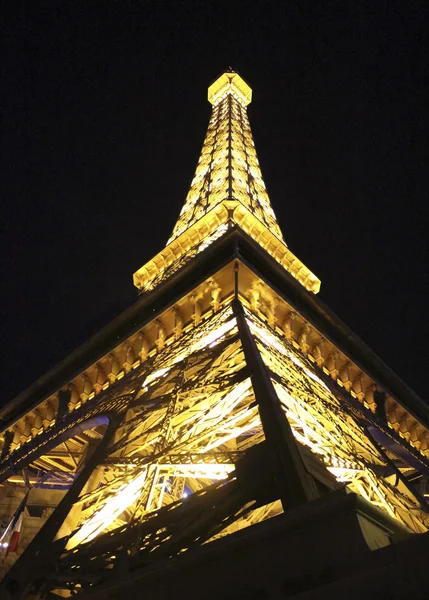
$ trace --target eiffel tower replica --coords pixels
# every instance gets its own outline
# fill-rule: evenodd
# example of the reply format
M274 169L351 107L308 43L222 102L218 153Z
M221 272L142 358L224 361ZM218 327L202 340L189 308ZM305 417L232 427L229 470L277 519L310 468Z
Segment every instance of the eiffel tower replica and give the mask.
M375 593L367 598L393 597L376 592L384 580L374 574L399 572L394 555L424 577L423 557L428 557L429 408L317 298L321 282L288 248L274 213L261 174L247 114L253 91L236 72L225 72L207 89L212 112L198 165L182 210L166 247L133 275L139 294L137 302L2 410L0 475L2 522L10 520L25 497L19 553L9 552L3 562L2 598L119 598L127 593L140 598L322 598L321 585L328 589L349 577L348 595L328 596L354 598L349 589L362 590L361 581Z

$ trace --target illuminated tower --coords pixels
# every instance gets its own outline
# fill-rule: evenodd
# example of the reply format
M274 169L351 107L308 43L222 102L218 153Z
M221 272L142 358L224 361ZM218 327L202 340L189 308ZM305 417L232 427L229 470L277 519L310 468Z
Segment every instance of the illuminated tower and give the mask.
M199 597L189 587L199 575L186 576L189 560L219 560L225 549L239 542L250 552L256 536L264 536L272 524L290 540L291 524L308 520L315 527L344 528L344 537L360 535L371 549L429 530L426 482L429 471L429 408L316 298L321 282L287 247L263 182L247 115L252 91L238 74L227 71L208 90L212 113L195 175L178 221L165 248L133 275L140 294L136 303L2 411L3 426L0 477L13 492L9 504L1 500L11 516L29 487L24 526L33 528L26 541L40 529L4 579L3 588L13 598L97 597L119 598L127 584L151 591L154 568L171 582L175 563L185 579L186 597ZM338 515L348 512L355 514L352 534ZM170 594L185 597L178 582ZM9 553L5 565L10 566L16 556ZM214 575L208 586L222 585ZM320 538L315 547L323 554Z

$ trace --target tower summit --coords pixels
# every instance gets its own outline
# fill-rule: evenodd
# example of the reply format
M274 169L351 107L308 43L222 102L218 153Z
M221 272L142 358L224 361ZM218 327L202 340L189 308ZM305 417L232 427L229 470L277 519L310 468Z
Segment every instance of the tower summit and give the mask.
M134 274L134 284L143 292L154 288L154 281L159 282L163 275L167 276L232 228L238 227L250 236L267 251L303 285L311 292L316 293L320 290L320 280L288 249L271 204L261 172L247 113L247 107L252 98L252 90L236 72L225 72L208 89L208 99L212 106L212 112L197 168L180 215L165 249Z
M208 88L208 99L213 108L212 113L200 158L192 183L178 221L169 242L174 239L220 203L227 203L226 208L232 210L232 218L234 221L234 211L239 203L263 226L269 229L278 239L284 243L283 237L268 196L259 165L248 119L246 106L251 102L252 90L237 73L225 73Z
M3 526L0 542L5 553L0 597L14 600L68 598L121 600L124 596L192 600L237 597L348 597L352 587L356 598L409 597L408 587L399 595L397 571L412 563L413 590L426 597L429 509L426 486L429 475L429 408L317 298L320 282L287 248L263 182L246 112L252 91L237 73L225 73L208 88L212 114L195 175L180 216L166 247L133 275L141 293L132 306L0 411L0 502Z

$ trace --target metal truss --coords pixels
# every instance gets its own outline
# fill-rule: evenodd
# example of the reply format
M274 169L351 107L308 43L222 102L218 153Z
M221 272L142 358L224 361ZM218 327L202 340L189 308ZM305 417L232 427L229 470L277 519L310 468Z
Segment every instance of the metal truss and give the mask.
M422 504L417 494L410 490L392 469L384 454L369 437L353 403L337 397L333 390L332 381L282 335L270 328L247 309L246 316L265 364L269 368L274 385L296 439L320 457L328 469L339 482L345 483L347 487L404 524L417 533L427 531L429 524L427 505Z
M197 167L184 204L171 236L163 250L134 274L134 283L141 292L150 291L167 279L234 226L238 226L262 247L311 292L318 293L321 281L288 249L271 204L261 172L247 113L247 106L251 100L251 90L237 73L223 74L209 89L209 98L213 108ZM222 94L211 91L219 85L223 88Z
M287 249L262 178L246 110L252 91L236 73L225 73L208 90L213 109L197 168L186 201L167 246L134 274L134 283L143 293L158 288L165 297L163 308L157 307L156 292L148 306L156 312L139 331L135 322L115 338L117 346L88 366L56 394L37 405L21 403L25 412L7 424L0 460L0 481L24 480L40 476L49 484L62 486L64 494L55 510L2 583L11 599L70 597L161 560L173 557L279 514L340 488L357 494L415 534L429 530L428 504L412 486L427 465L427 440L424 428L391 398L389 412L396 429L389 431L384 404L375 397L375 385L345 353L337 364L337 342L328 340L327 325L312 330L304 309L298 319L285 291L282 300L247 266L242 289L238 281L238 259L230 273L221 275L226 286L198 274L198 284L180 306L172 306L173 291L168 280L192 260L200 268L199 254L236 227L262 247L275 266L288 272L310 292L317 293L321 282ZM240 245L243 233L237 233L233 243ZM400 433L415 441L403 444Z
M256 223L262 224L284 245L284 240L269 199L261 173L246 108L238 98L228 95L214 106L195 175L182 210L171 237L168 242L169 244L194 225L204 216L226 199L237 201L250 212ZM233 221L211 225L209 232L205 231L203 237L196 242L194 234L192 243L185 253L176 258L166 267L157 272L144 287L146 291L154 288L167 279L224 234L232 226Z
M254 216L275 234L277 238L283 241L283 237L270 202L261 173L246 108L238 98L229 94L214 105L199 162L184 205L168 244L225 198L236 199L249 209Z
M114 442L106 453L106 459L96 489L85 494L79 501L81 513L76 533L68 540L68 548L92 539L100 532L118 526L118 516L129 510L129 517L143 514L153 508L159 508L163 500L172 501L179 488L172 483L176 478L189 479L189 489L196 492L206 481L224 477L233 470L233 458L240 450L240 436L246 440L253 435L260 436L260 421L256 406L251 407L253 400L252 388L245 366L232 309L228 307L160 352L138 376L140 391L131 403L117 431Z
M393 468L383 451L367 434L361 414L354 404L335 390L333 382L277 329L270 326L250 309L234 301L217 312L212 311L197 325L190 328L138 368L127 375L122 384L123 398L113 436L102 457L93 468L81 493L68 508L68 514L47 555L39 560L38 576L43 583L32 582L40 598L58 589L72 593L107 580L126 569L142 568L149 561L174 555L277 514L288 507L287 492L279 485L272 445L274 435L263 416L263 408L255 386L258 374L246 358L238 305L254 341L256 356L270 381L284 422L288 423L298 446L307 473L316 473L315 462L326 472L325 485L331 479L360 495L414 532L423 532L429 528L429 516L405 478L406 469ZM106 395L106 406L111 409L112 399ZM290 469L300 470L293 458ZM102 397L97 409L103 414Z

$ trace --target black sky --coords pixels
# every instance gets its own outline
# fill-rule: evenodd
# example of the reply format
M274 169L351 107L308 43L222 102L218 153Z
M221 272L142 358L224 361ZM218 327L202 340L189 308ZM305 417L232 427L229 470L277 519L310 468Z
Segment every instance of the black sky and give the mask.
M194 172L210 114L206 87L230 65L240 73L255 90L249 114L265 182L288 246L322 279L321 298L416 391L427 399L429 328L426 307L429 290L428 247L429 116L426 104L428 96L428 4L422 1L286 2L158 2L63 2L11 3L2 9L2 167L1 190L3 286L2 299L2 402L6 402L40 376L135 299L131 274L163 247L175 223Z

